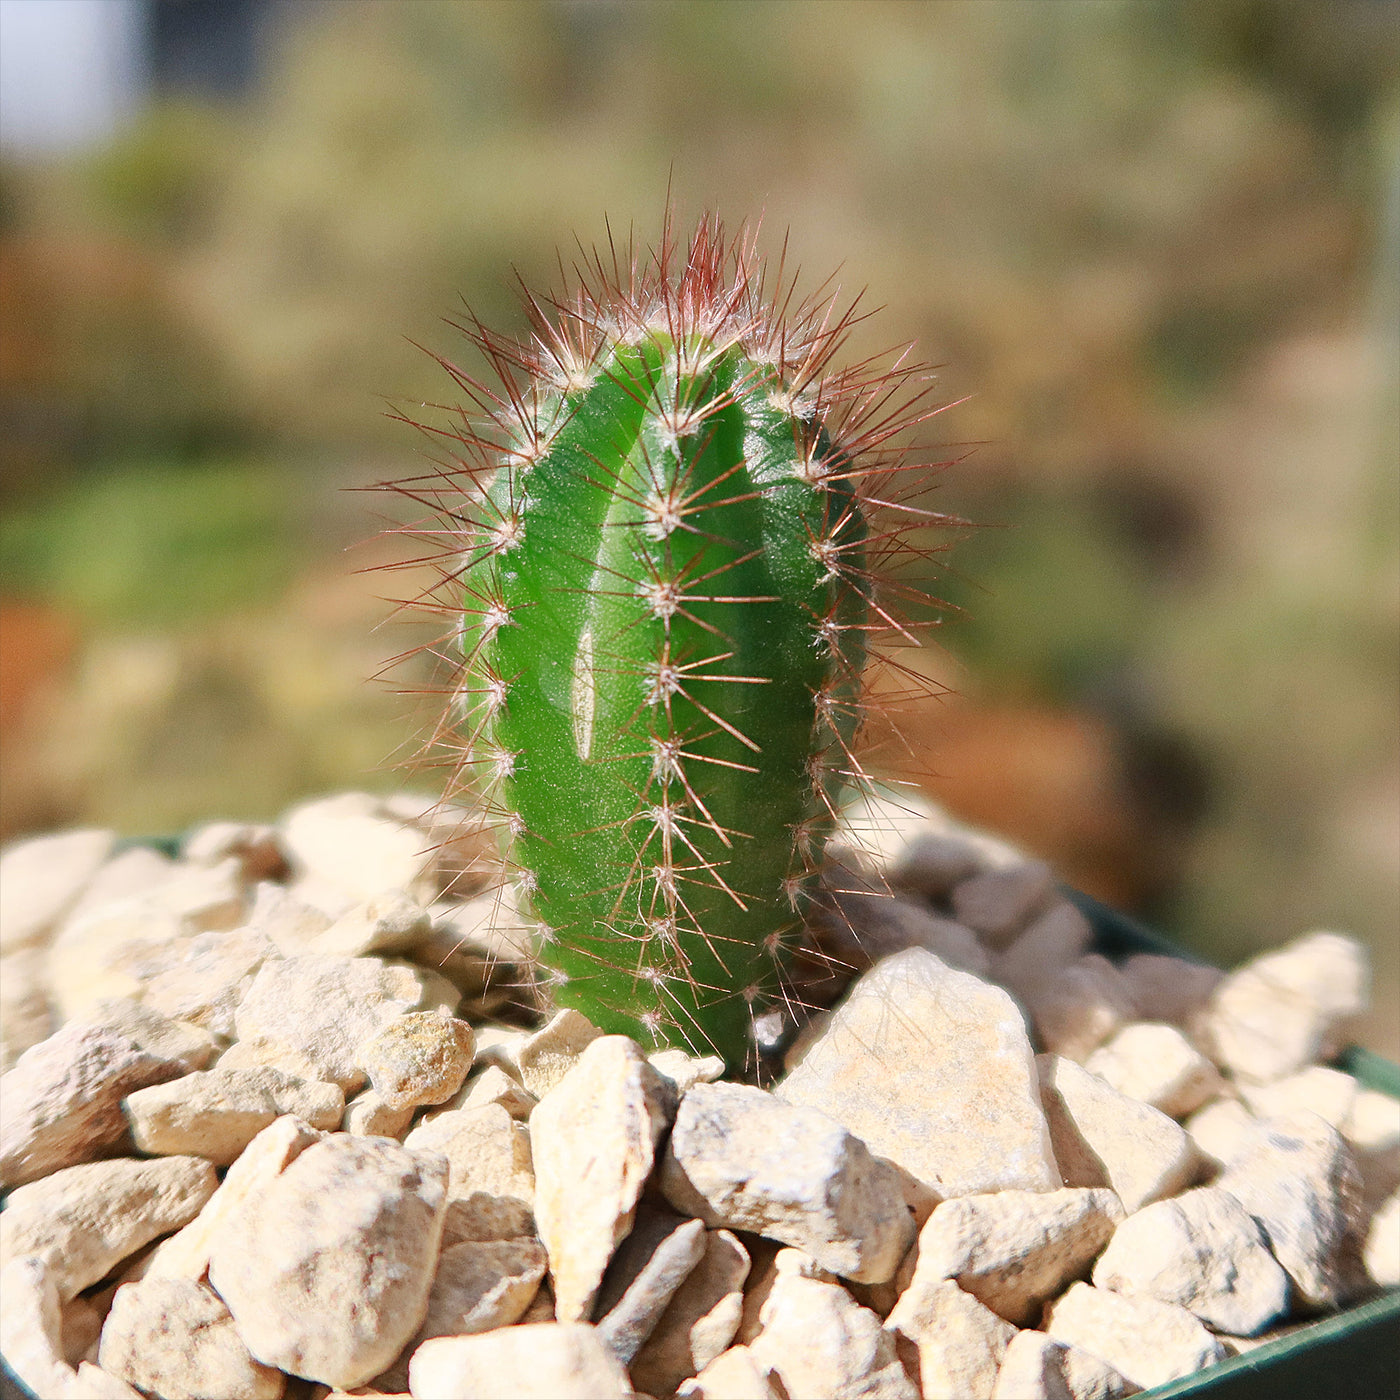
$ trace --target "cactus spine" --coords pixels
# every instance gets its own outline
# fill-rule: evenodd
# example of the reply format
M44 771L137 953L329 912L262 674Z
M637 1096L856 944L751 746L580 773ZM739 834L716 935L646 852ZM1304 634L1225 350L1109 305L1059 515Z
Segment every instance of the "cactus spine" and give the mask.
M831 828L841 787L863 776L853 754L869 638L892 627L906 638L871 570L899 532L930 513L906 510L891 528L875 527L904 463L890 439L920 416L913 370L868 365L834 376L828 362L854 319L823 298L794 307L790 285L767 302L752 242L727 243L717 223L704 221L676 269L670 229L647 263L594 260L572 302L529 300L536 333L529 344L513 347L476 325L469 331L494 363L502 384L491 389L449 366L474 407L447 431L454 453L434 477L398 487L441 514L447 563L438 600L455 615L462 663L449 719L461 766L504 830L517 895L538 926L538 955L552 999L644 1044L678 1043L741 1065L750 1049L753 1015L779 994L823 841Z

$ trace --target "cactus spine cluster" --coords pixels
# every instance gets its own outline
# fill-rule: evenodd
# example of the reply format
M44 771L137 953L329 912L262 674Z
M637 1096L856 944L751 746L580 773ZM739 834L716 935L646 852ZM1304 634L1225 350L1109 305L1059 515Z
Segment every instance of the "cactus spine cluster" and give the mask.
M445 728L461 774L501 827L518 902L537 927L537 955L552 999L644 1044L678 1044L741 1065L751 1050L753 1017L778 995L842 787L863 777L853 753L867 656L880 633L910 637L875 569L902 532L931 514L897 506L904 461L895 437L921 414L922 385L912 369L871 363L834 375L829 364L856 317L825 296L798 304L783 280L768 298L752 240L728 241L708 219L680 253L669 231L646 260L593 257L572 300L528 298L535 334L517 346L473 324L468 330L500 375L491 387L448 365L471 401L453 427L433 429L452 444L437 472L397 488L433 509L442 556L437 600L453 618L461 663Z

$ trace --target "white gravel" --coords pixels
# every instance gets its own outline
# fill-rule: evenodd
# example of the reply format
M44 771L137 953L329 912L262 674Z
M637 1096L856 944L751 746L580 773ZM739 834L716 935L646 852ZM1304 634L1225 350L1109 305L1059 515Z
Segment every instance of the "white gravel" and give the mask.
M277 1398L317 1383L364 1396L780 1397L1120 1397L1218 1362L1232 1349L1400 1282L1400 1105L1328 1065L1366 1001L1369 974L1360 944L1334 932L1310 933L1227 974L1149 953L1116 965L1090 951L1090 929L1043 865L914 801L863 798L833 842L829 895L812 942L859 972L847 987L832 986L777 1082L738 1083L703 1052L608 1037L573 1010L533 1021L518 1000L524 939L513 902L482 887L476 849L431 802L345 794L302 805L273 827L210 822L172 860L89 830L30 839L2 852L0 1084L0 1350L36 1395Z

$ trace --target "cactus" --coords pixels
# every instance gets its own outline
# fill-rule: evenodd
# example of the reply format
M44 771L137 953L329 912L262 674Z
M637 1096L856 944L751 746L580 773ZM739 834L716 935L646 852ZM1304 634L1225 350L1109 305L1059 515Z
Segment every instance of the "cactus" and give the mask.
M784 975L843 787L864 777L854 752L868 654L884 636L914 640L891 606L901 589L876 575L903 532L943 517L898 504L906 481L922 486L927 473L910 470L898 437L927 413L921 368L879 359L836 374L830 362L858 317L824 294L800 303L783 278L768 298L752 237L727 241L717 221L702 220L678 268L669 217L659 248L645 258L592 255L570 300L526 297L534 335L513 345L473 322L463 326L499 374L491 387L443 361L471 402L450 425L427 428L451 449L434 473L393 487L432 509L440 552L438 604L451 618L460 661L443 730L461 777L500 825L521 908L537 923L537 953L550 996L610 1031L745 1062L755 1013L784 992Z

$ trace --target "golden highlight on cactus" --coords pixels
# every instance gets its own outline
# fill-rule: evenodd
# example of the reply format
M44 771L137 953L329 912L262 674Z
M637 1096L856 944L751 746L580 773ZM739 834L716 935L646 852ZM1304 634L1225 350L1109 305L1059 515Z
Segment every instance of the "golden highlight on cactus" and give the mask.
M819 859L845 789L866 779L856 753L869 667L898 666L897 651L934 619L907 617L926 596L887 567L938 548L906 538L948 520L911 502L927 488L931 469L908 460L907 430L930 415L928 372L895 353L839 370L832 366L860 315L827 288L802 300L780 270L770 288L752 235L729 240L711 218L680 246L669 221L655 251L593 254L566 295L526 295L533 334L517 345L473 322L463 327L497 374L489 385L442 360L467 400L448 424L420 425L448 450L429 473L391 486L430 512L410 529L430 540L438 577L428 601L451 620L446 644L460 659L434 745L450 754L456 782L500 830L506 875L535 931L541 978L554 1001L646 1044L676 1044L741 1066L751 1052L754 1015L792 991L786 977Z

